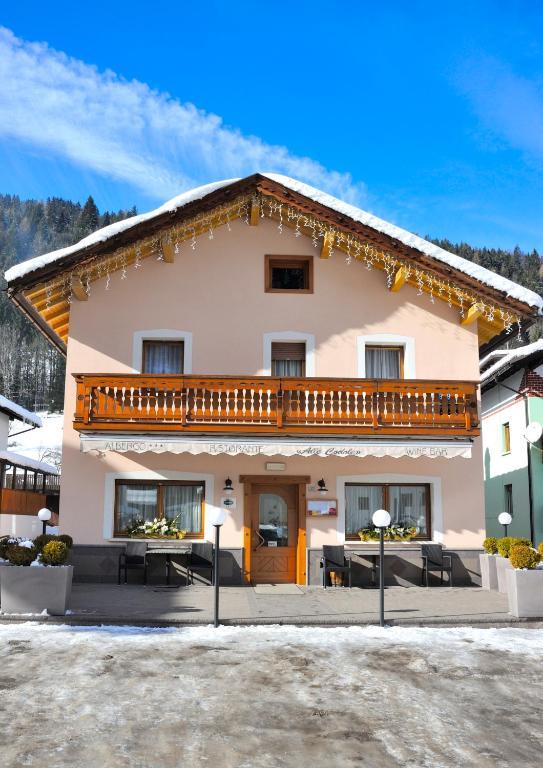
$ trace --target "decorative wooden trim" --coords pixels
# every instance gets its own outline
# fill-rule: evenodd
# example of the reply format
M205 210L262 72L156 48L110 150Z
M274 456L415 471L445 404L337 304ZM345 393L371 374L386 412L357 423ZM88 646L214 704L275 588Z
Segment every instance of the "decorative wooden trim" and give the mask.
M469 307L463 318L460 319L460 324L463 326L468 326L479 318L482 314L482 308L479 303L475 303Z
M257 226L259 222L260 214L260 205L258 199L251 201L250 213L249 222L251 226Z
M88 295L86 290L79 275L72 275L71 280L71 289L73 294L77 300L82 301L88 301Z
M309 255L296 256L265 254L265 293L281 293L293 295L306 294L311 294L314 292L313 261L313 257ZM307 288L299 289L284 289L272 288L272 268L275 266L302 268L305 270Z
M395 292L399 291L406 281L407 277L406 269L402 266L394 274L392 282L390 286L390 291Z
M328 259L332 251L335 238L334 232L326 232L324 236L322 245L320 253L320 259Z
M266 484L283 484L288 485L309 484L311 481L311 476L307 475L300 476L294 475L239 475L239 482L259 485Z
M169 241L162 239L161 244L163 260L166 263L175 263L175 252L174 245Z
M306 561L307 544L306 521L306 484L301 481L298 485L298 528L297 551L296 576L296 583L303 586L307 584Z

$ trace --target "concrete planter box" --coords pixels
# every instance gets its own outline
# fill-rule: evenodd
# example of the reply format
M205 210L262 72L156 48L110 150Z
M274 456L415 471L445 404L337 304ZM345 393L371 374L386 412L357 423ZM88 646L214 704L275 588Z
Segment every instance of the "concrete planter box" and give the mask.
M529 618L543 618L543 569L525 570L512 568L506 571L508 594L509 609L511 614L516 617Z
M484 553L479 556L480 562L482 585L483 588L489 590L498 590L498 586L497 565L496 561L498 556L496 555Z
M507 585L506 572L512 569L509 559L498 555L496 555L496 567L497 571L498 591L502 593L507 593Z
M71 593L73 566L53 566L43 567L21 566L12 566L3 569L0 582L0 607L3 613L12 614L39 614L46 610L49 615L65 615Z

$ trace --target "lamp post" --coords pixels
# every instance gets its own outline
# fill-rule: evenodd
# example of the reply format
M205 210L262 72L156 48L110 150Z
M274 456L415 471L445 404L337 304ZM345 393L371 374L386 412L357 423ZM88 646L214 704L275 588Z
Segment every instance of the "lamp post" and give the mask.
M219 625L219 587L220 583L219 554L220 530L226 518L226 511L222 508L217 510L213 518L212 523L215 529L214 562L213 574L214 578L214 626L216 629Z
M43 508L38 511L38 518L42 523L42 534L46 534L47 522L52 518L52 511L47 508Z
M506 512L499 513L498 520L499 524L503 525L504 529L504 536L507 537L507 530L512 521L512 517L510 513Z
M384 612L384 530L390 525L391 519L390 514L385 509L379 509L372 515L372 521L375 527L379 529L380 535L379 546L379 550L380 598L380 626L385 627Z

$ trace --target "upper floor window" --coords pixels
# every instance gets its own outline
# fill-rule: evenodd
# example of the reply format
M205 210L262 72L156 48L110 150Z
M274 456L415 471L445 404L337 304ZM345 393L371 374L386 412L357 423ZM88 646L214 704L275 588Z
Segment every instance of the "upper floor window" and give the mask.
M271 375L278 377L305 377L306 346L304 342L272 342L271 351Z
M398 379L403 378L403 347L399 346L377 346L365 345L365 364L366 378L387 379Z
M265 292L286 292L313 293L313 271L312 256L298 256L294 257L282 256L273 256L267 255L265 263Z
M165 341L153 340L143 342L142 373L153 374L182 374L184 371L184 341Z
M503 454L507 454L511 452L511 445L510 426L509 422L502 424L502 450Z

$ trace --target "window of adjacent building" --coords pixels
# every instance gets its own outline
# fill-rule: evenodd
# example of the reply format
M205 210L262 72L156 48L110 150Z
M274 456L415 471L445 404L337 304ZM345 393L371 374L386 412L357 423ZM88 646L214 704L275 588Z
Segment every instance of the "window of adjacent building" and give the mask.
M300 257L266 256L265 267L265 288L266 292L284 292L313 293L313 286L312 257Z
M184 341L156 341L143 341L142 373L151 374L182 374L184 371Z
M143 522L166 518L176 520L177 528L187 531L189 537L203 537L204 499L205 486L203 482L173 481L117 480L116 485L115 514L115 536L123 536L128 527L139 521Z
M508 512L513 517L513 489L512 484L504 484L504 511Z
M403 378L403 347L399 346L377 346L365 345L365 360L366 378L389 379L398 379Z
M279 377L305 377L306 346L304 342L272 342L271 351L271 375Z
M502 424L502 450L504 454L510 453L511 449L510 430L510 426L509 422Z
M346 535L347 539L358 539L358 533L360 529L372 527L372 516L375 511L383 508L388 510L391 516L391 523L413 527L417 527L417 538L429 539L431 530L430 511L430 487L426 484L361 484L349 483L345 485Z

